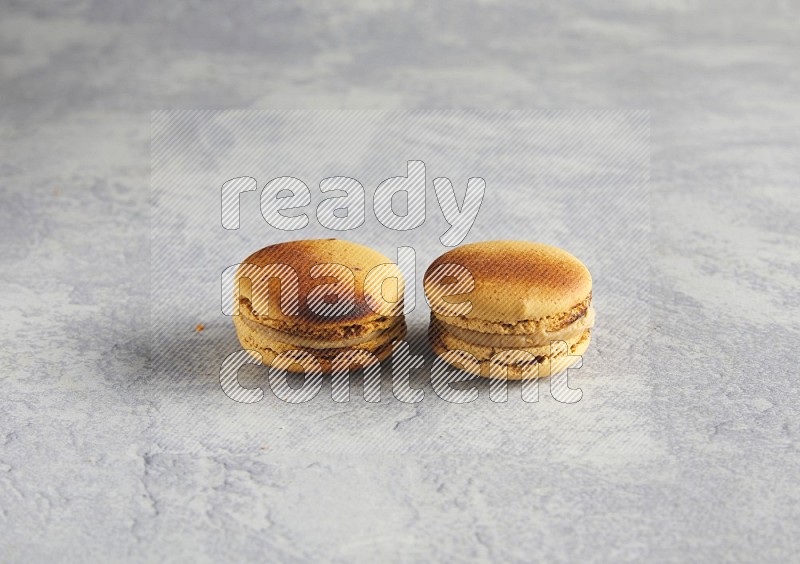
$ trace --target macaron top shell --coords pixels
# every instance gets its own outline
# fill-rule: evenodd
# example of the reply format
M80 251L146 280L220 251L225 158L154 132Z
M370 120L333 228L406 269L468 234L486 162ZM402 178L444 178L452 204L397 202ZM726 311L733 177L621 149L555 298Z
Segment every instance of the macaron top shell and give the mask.
M260 322L276 321L290 324L311 323L319 327L340 325L369 324L387 317L381 293L382 286L385 298L402 304L402 277L399 270L387 256L364 245L337 239L320 239L293 241L272 245L255 252L243 261L236 275L236 283L240 284L239 302L241 314ZM297 276L295 286L259 273L258 269L272 265L285 265L293 269ZM398 277L397 285L374 285L365 289L364 284L369 272L380 264L383 273ZM285 311L283 293L292 290L297 292L297 311ZM323 300L327 304L344 306L344 311L334 315L318 313ZM328 300L317 299L315 308L311 307L310 298L315 292L319 299L320 294L332 294ZM342 276L340 266L345 267L353 274ZM268 303L269 307L253 308L257 303ZM334 291L336 283L342 283L342 291ZM345 287L352 288L349 297ZM327 285L329 291L319 287Z
M425 291L427 296L452 294L442 285L451 281L432 275L439 266L449 264L458 264L467 269L474 279L474 287L471 292L461 295L441 298L447 302L454 303L469 301L472 306L470 311L462 316L468 319L478 319L499 323L515 323L528 320L535 320L561 314L586 301L592 290L592 278L586 266L574 256L562 249L544 244L524 241L498 240L463 245L445 253L435 260L426 271L424 282Z

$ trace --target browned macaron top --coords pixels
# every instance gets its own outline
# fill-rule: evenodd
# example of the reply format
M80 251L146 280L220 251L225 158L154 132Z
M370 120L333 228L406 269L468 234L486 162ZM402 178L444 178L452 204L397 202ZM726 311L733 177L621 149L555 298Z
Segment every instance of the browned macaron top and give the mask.
M468 270L475 284L472 292L443 300L454 303L469 301L472 309L462 317L500 323L512 323L549 317L569 311L589 297L592 289L591 275L583 263L569 253L559 248L539 243L499 240L464 245L447 252L436 259L427 270L425 276L425 291L428 296L446 294L447 290L442 285L449 280L437 280L433 273L448 264L456 264Z
M393 263L388 257L368 247L355 243L334 239L292 241L269 246L257 251L244 260L237 273L236 280L241 282L239 300L241 313L255 320L263 322L278 321L283 326L306 324L323 329L327 327L370 323L382 320L386 317L376 305L380 288L367 288L366 293L364 283L368 274L374 267ZM353 287L351 293L335 291L322 293L329 296L323 300L327 304L343 306L342 313L334 315L319 314L320 299L315 312L308 301L313 292L321 292L320 286L333 285L338 283ZM296 286L290 284L291 275L280 281L269 276L277 270L268 271L269 265L284 265L296 272ZM297 311L285 311L285 299L289 291L296 291ZM339 266L327 267L319 265L339 265L348 268L353 277L342 276L336 270ZM269 307L253 311L254 304L265 304L267 294ZM318 270L315 277L312 273L316 266ZM289 270L283 269L285 275Z

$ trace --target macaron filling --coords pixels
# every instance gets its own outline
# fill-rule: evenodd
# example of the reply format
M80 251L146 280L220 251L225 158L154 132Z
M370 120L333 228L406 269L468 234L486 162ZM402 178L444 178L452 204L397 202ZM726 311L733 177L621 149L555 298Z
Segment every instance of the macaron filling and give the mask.
M403 327L402 318L398 318L398 322L386 328L379 329L356 337L331 339L322 337L318 338L305 335L296 335L265 326L243 317L242 320L245 325L265 340L303 348L318 349L351 348L378 339Z
M540 347L549 345L553 341L563 340L570 341L578 337L593 326L595 318L595 309L590 306L587 310L585 315L556 331L547 331L538 323L535 333L517 334L505 334L482 332L452 325L447 323L444 318L436 316L435 321L440 328L447 331L450 335L470 345L492 348L500 348L507 349Z

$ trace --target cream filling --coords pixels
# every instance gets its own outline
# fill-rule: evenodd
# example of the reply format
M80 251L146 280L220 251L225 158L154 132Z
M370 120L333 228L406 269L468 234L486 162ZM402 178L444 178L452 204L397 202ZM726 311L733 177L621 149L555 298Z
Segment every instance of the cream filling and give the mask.
M311 337L294 335L272 328L255 323L251 320L242 317L242 321L252 330L266 340L277 342L304 348L318 349L349 348L374 340L387 333L396 330L399 326L398 322L387 328L375 330L362 336L329 340L319 339Z
M508 349L519 348L530 348L549 345L551 341L568 341L579 336L594 325L595 317L595 307L589 306L586 315L563 328L556 331L548 332L538 327L536 332L528 334L506 334L486 333L454 326L446 323L439 318L440 322L452 336L468 344L477 346Z

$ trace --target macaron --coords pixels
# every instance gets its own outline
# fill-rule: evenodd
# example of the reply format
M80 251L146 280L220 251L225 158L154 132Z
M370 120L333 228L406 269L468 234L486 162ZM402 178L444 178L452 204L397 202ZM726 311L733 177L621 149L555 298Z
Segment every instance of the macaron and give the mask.
M589 346L595 313L592 303L592 279L586 265L565 250L544 244L524 241L497 240L463 245L447 252L435 260L427 270L424 279L425 293L432 310L428 335L434 352L448 363L478 376L517 379L545 377L562 371L578 362Z
M342 353L350 354L349 359L362 368L373 365L390 355L394 341L404 339L406 326L402 312L404 283L399 268L385 255L366 246L338 239L292 241L268 246L253 253L240 264L234 279L234 323L241 346L267 364L288 351L301 351L282 355L283 359L313 356L319 363L318 367L324 374L333 371L335 358ZM309 366L283 361L281 367L293 372L304 372Z

